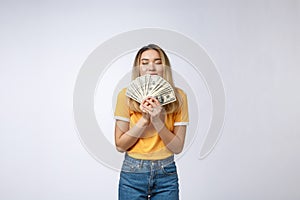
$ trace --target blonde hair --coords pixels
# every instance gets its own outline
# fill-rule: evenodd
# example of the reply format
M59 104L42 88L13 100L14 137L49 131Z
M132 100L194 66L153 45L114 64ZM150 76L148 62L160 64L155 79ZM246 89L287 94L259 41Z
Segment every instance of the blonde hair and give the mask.
M162 62L163 68L163 78L170 83L174 90L175 94L177 100L175 102L168 104L164 106L166 113L172 113L177 111L181 105L182 103L182 98L179 94L176 87L175 87L172 76L172 72L170 62L168 57L164 51L158 46L154 44L149 44L149 45L142 47L137 53L135 57L132 72L132 80L133 80L140 76L140 69L139 69L141 62L141 57L142 53L148 50L154 50L158 52L160 56ZM139 103L129 98L128 97L129 107L132 111L138 112L142 112L141 111L139 107Z

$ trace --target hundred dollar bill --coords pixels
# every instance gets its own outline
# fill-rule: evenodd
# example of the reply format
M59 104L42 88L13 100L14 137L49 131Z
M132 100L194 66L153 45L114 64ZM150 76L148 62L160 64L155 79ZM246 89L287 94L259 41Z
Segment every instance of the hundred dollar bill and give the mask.
M140 103L147 97L152 97L157 98L161 105L165 105L173 102L177 100L176 99L175 93L172 87L166 80L159 76L155 75L145 75L137 78L130 83L128 87L126 92L126 96Z

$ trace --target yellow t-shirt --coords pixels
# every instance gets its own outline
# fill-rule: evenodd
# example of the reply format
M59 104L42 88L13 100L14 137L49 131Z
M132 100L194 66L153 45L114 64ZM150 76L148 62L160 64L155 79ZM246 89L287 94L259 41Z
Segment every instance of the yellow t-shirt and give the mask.
M158 160L166 158L174 154L170 151L169 151L161 139L159 135L155 130L150 128L144 136L143 138L139 138L135 145L127 151L128 155L137 159L154 160ZM120 120L125 121L130 123L130 128L134 126L142 116L142 113L135 112L129 109L128 103L128 99L126 96L126 87L120 91L118 95L116 107L114 115L116 120ZM177 89L182 98L183 102L178 112L169 114L166 115L165 120L165 125L172 133L175 126L183 125L187 125L189 121L188 112L188 107L186 94L180 89Z

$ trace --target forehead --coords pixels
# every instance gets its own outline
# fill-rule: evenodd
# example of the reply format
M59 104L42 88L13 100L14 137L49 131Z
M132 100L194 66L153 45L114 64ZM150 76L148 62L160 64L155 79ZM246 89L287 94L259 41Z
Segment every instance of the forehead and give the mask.
M154 50L150 49L152 50L147 50L142 53L141 55L141 59L153 59L160 58L160 56L159 52L158 52L155 50Z

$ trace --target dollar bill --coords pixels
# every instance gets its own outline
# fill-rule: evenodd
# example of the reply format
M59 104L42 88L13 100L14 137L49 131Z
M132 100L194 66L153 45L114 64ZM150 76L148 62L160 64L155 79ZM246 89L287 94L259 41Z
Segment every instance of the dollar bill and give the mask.
M157 98L161 105L165 105L173 102L177 100L176 99L175 93L172 87L166 80L159 76L155 75L145 75L137 78L131 82L127 88L126 95L127 96L132 99L140 103L146 98L148 97L152 97Z

